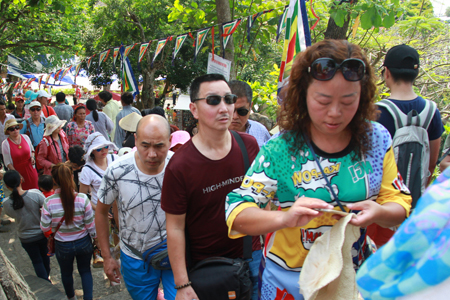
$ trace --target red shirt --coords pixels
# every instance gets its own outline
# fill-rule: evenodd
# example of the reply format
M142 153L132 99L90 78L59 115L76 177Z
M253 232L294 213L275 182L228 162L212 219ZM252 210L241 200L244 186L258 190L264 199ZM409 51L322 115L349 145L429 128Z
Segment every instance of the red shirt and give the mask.
M47 191L41 191L46 198L53 195L55 193L53 189L50 191L45 192Z
M227 156L219 160L211 160L201 154L190 140L174 154L166 168L162 191L161 206L165 212L177 215L186 214L186 226L192 261L197 262L209 257L220 256L231 258L243 257L243 238L233 239L228 238L228 229L225 219L225 200L228 193L240 186L245 174L243 158L240 148L232 135L232 148ZM259 151L259 147L254 137L244 133L239 132L247 148L250 165ZM253 237L253 251L261 249L260 236Z
M43 113L46 118L51 115L56 115L56 112L54 110L51 106L43 106L42 109Z

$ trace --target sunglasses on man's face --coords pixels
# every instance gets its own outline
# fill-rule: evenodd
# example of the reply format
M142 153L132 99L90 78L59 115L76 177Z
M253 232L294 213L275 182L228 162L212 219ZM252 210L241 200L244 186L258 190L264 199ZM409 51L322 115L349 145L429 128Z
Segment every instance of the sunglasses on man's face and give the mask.
M245 116L249 113L249 109L247 109L243 107L239 108L235 109L235 110L239 116Z
M11 132L16 130L20 130L20 126L18 125L17 125L13 127L9 127L8 130L9 131Z
M107 149L110 147L108 146L104 146L106 147L96 149L97 152L101 152L103 149Z
M360 81L364 77L365 71L365 64L362 60L354 58L345 59L341 64L336 63L332 58L320 58L315 60L308 69L308 71L314 79L321 81L326 81L331 80L339 69L341 69L344 78L348 81Z
M192 100L195 101L202 100L206 99L206 103L209 105L215 106L219 104L220 103L222 98L223 98L226 104L232 104L236 103L237 99L237 96L233 94L229 94L224 96L216 95L210 95L204 98L200 98Z
M41 111L41 108L39 107L34 107L29 109L31 110L29 111L33 112L37 111Z

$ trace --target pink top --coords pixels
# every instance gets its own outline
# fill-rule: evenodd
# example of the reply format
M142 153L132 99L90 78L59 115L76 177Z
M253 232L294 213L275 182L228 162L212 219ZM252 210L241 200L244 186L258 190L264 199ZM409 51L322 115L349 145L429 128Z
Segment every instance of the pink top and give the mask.
M89 135L95 132L95 129L93 125L90 121L85 121L84 127L78 127L78 126L76 122L70 122L67 124L66 131L67 134L70 147L77 145L79 145L84 148L84 144L86 140Z
M51 175L51 164L57 164L58 162L62 162L62 158L60 148L58 142L53 143L53 140L51 136L44 136L42 140L37 147L40 147L36 158L40 165L44 167L44 175ZM65 160L68 160L68 156L69 144L66 135L62 129L59 134L61 141L65 154Z
M89 233L94 239L96 236L96 232L94 218L94 212L88 198L85 194L79 193L75 196L74 205L74 215L73 222L69 225L64 221L55 235L56 241L66 242L78 240L84 237ZM46 199L42 208L40 227L44 233L50 230L55 230L64 215L64 211L60 197L60 189L56 189L54 194Z

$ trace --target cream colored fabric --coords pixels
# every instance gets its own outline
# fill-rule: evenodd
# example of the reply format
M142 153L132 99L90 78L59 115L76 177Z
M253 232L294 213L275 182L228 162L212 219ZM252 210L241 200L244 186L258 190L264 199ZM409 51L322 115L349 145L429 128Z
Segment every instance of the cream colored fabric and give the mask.
M302 269L299 282L300 287L300 291L305 300L358 300L358 292L355 279L356 275L353 265L351 251L353 243L360 237L360 228L347 223L351 220L353 214L350 214L343 218L328 231L320 237L316 239L307 256Z

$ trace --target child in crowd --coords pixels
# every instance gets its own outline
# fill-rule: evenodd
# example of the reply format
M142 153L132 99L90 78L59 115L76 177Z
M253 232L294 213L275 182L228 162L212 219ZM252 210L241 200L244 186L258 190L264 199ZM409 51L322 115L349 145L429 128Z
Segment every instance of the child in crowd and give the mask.
M7 105L6 108L6 113L11 114L15 109L15 105L12 103L11 103Z
M46 198L54 194L53 184L53 180L51 175L40 175L38 179L38 184L39 190L43 193Z

